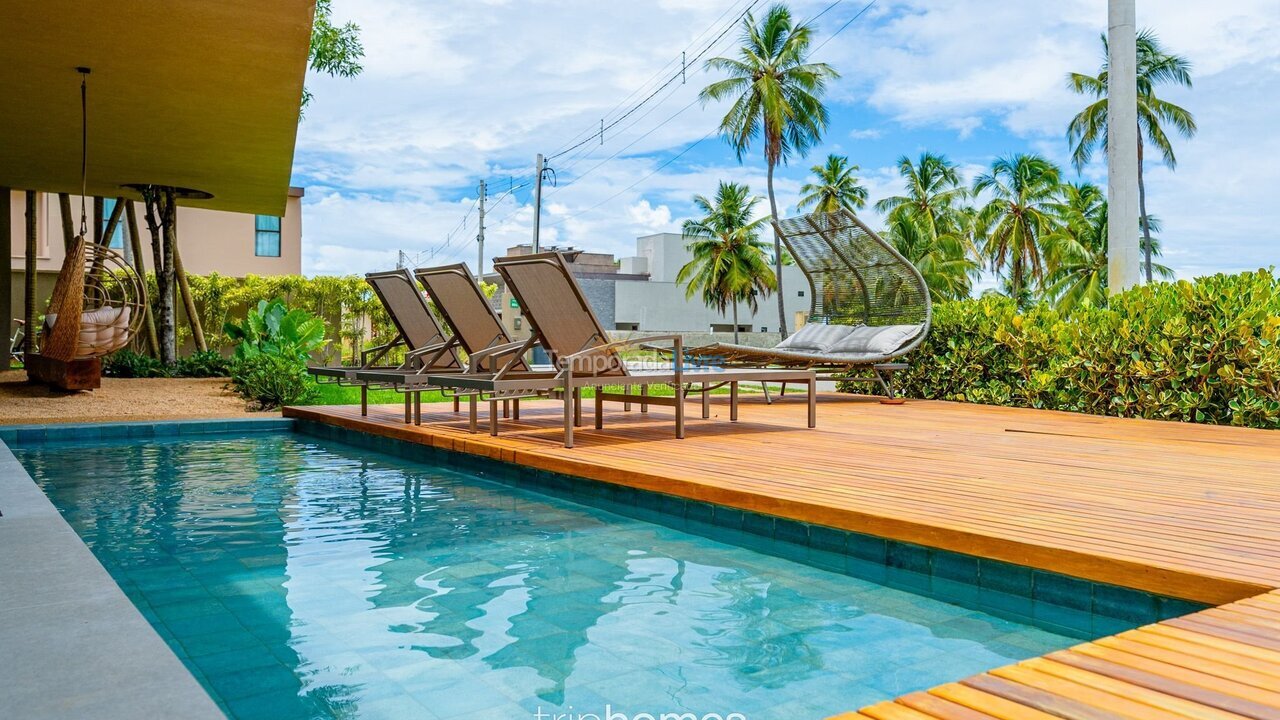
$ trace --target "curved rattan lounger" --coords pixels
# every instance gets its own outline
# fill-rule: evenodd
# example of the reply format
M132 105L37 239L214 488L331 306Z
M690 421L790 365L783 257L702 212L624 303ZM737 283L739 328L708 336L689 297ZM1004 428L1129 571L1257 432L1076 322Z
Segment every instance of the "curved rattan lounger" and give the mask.
M688 356L709 363L720 363L728 367L781 367L814 369L824 378L859 368L871 368L874 378L893 399L892 373L907 366L896 361L919 347L929 332L932 315L930 292L920 272L892 246L851 213L844 211L832 213L817 213L781 220L774 229L809 282L811 309L807 325L778 347L762 348L720 342L685 350ZM874 342L892 334L891 344L872 349L858 347L860 341ZM815 338L806 344L805 334Z

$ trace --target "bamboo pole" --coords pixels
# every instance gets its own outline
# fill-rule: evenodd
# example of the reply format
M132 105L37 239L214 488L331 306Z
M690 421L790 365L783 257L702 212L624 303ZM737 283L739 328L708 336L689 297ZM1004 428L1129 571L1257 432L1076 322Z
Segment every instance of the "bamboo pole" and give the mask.
M208 349L202 326L182 262L177 237L176 210L173 230L175 237L172 249L172 262L185 310L197 349L202 352L207 351Z
M141 278L145 281L146 273L143 250L135 207L133 201L125 201L126 205L125 209L127 226L135 268ZM150 353L153 357L158 357L158 350L159 346L155 321L150 300L144 306L147 345Z

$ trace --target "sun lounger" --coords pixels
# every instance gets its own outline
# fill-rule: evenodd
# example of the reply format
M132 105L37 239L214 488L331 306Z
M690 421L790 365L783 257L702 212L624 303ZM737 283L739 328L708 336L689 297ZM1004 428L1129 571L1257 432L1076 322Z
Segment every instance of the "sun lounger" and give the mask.
M564 445L572 448L574 427L581 423L581 392L585 387L595 389L595 423L598 430L603 424L602 403L607 401L640 404L643 411L649 405L669 405L675 409L675 437L684 438L684 397L693 387L702 394L703 417L709 417L709 393L714 387L730 386L730 420L737 420L739 382L790 382L807 384L809 395L809 427L816 425L816 378L811 370L767 369L729 369L706 366L686 366L679 335L654 336L611 342L560 254L552 252L495 259L495 267L519 303L532 331L529 340L474 355L466 373L448 375L428 374L427 381L467 397L470 405L470 426L473 433L477 428L476 405L481 398L490 402L490 434L498 434L497 402L522 397L557 395L564 400ZM642 370L630 369L617 352L621 349L658 341L672 343L671 367ZM539 342L555 360L555 371L521 370L523 352ZM669 386L676 389L675 397L651 396L647 391L650 386ZM608 392L605 388L622 386L623 392ZM639 395L630 391L639 385Z
M361 373L378 373L378 377L391 378L426 370L434 372L459 372L464 368L458 353L459 343L444 332L436 320L408 269L366 274L366 279L390 317L398 334L388 342L361 352L361 367L313 366L307 369L318 381L360 386L361 390L361 413L367 415L367 395L369 387L387 383L376 378L361 377ZM393 349L402 345L407 348L405 361L398 366L376 367L378 363ZM406 396L406 415L409 411L409 398Z
M774 228L809 282L811 309L807 324L772 349L719 342L686 350L688 357L731 367L777 367L814 369L822 378L843 375L860 368L871 369L872 377L851 379L878 382L890 400L894 400L893 373L908 366L898 360L919 346L927 336L931 321L931 300L928 287L918 270L889 244L849 212L816 213L783 220Z

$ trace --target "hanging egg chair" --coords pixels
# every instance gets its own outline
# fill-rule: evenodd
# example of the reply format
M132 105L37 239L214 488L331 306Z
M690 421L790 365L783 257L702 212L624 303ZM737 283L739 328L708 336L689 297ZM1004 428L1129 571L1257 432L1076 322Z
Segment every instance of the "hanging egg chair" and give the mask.
M144 316L147 299L145 282L123 256L106 246L77 238L66 256L53 291L40 335L39 352L28 358L28 371L32 379L69 390L92 389L100 386L101 358L129 345L139 332Z

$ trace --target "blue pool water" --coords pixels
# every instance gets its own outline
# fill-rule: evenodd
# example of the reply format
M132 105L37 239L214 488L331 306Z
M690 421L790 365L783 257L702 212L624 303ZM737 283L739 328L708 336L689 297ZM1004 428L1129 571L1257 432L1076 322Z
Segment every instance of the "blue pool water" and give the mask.
M818 718L1071 645L1077 640L957 606L579 504L490 482L476 476L288 433L211 439L151 439L21 447L15 453L107 569L228 714L237 718L535 718L537 713L686 713L763 718Z

